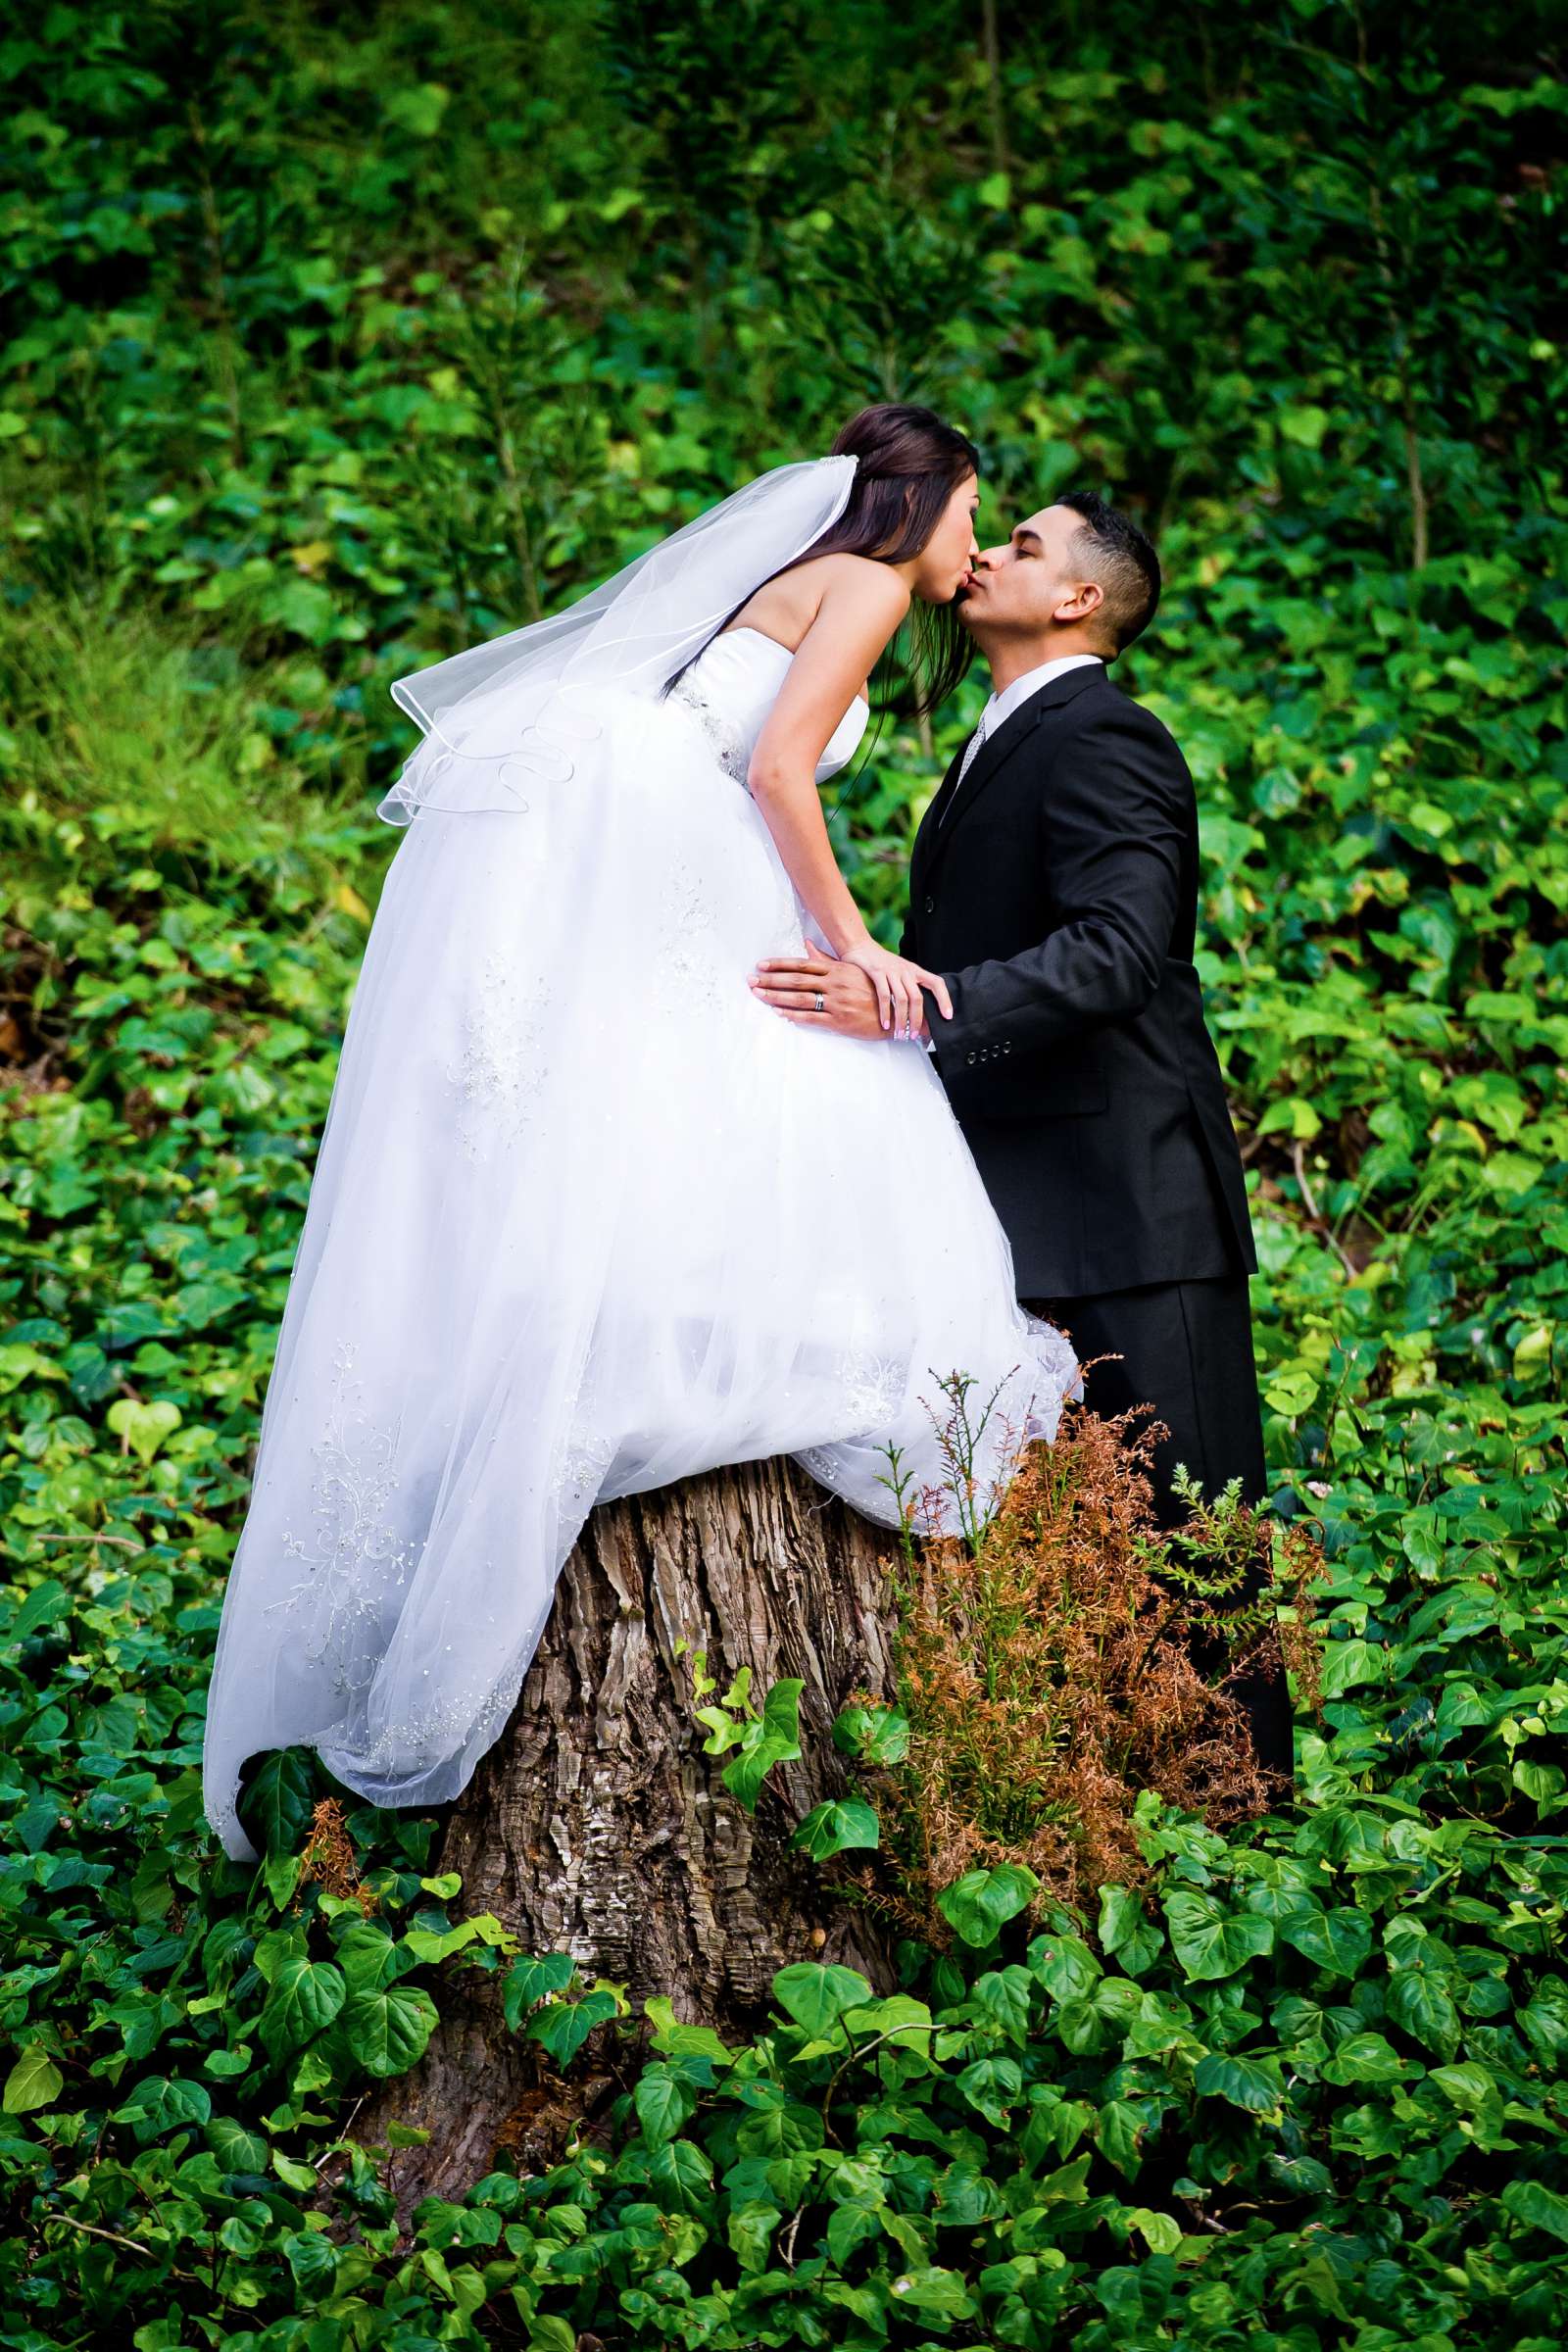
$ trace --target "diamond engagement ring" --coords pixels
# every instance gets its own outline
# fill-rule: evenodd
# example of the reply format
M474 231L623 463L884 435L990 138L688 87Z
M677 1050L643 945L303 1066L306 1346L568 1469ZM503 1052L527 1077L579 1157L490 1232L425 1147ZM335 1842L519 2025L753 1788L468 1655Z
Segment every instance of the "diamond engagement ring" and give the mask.
M825 1012L825 1002L823 994L819 991L814 994L813 1010L819 1014Z

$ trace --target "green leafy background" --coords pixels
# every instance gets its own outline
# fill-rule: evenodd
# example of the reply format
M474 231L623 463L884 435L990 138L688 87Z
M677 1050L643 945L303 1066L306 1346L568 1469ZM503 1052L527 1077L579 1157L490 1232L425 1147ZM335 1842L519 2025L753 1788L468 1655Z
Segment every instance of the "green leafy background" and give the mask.
M1565 2328L1564 1360L1568 844L1564 821L1564 90L1559 14L1544 6L1194 0L1188 9L745 0L149 5L35 8L4 29L0 805L0 1490L11 1553L0 1616L0 2026L5 2031L0 2342L6 2349L498 2345L1195 2347L1555 2347ZM1261 1264L1253 1295L1277 1508L1319 1521L1332 1567L1326 1703L1303 1733L1298 1806L1229 1838L1146 1807L1153 1890L1074 1921L992 1886L954 1894L952 1953L913 1953L892 2002L842 1971L784 1970L771 2033L736 2052L664 2012L643 2023L549 1956L519 1959L426 1865L428 1821L350 1813L372 1914L299 1875L316 1780L298 1755L269 1772L266 1872L215 1859L196 1780L205 1677L276 1324L352 983L393 838L369 813L412 742L385 690L397 673L549 609L764 465L821 451L846 413L881 395L929 399L984 445L984 537L1071 481L1109 489L1158 531L1169 591L1125 681L1174 726L1199 779L1205 857L1201 970L1247 1160ZM569 2067L591 2033L625 2041L626 2095L608 2144L394 2223L386 2157L330 2158L368 2091L416 2059L456 1966L508 1969L508 2017ZM982 697L974 677L927 734L892 714L834 823L848 871L881 936L895 938L911 826Z

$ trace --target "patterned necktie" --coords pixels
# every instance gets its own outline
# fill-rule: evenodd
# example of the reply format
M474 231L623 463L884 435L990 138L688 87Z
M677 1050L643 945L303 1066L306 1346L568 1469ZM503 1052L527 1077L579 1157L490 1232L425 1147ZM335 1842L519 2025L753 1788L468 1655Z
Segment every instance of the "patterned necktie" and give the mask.
M993 706L988 702L965 749L954 789L938 820L939 826L946 821L946 817L975 758L986 739Z

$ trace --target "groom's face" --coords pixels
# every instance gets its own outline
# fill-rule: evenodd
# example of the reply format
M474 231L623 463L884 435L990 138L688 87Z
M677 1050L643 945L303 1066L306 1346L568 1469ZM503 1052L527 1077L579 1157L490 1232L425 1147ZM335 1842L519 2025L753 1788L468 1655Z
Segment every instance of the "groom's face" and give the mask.
M1082 553L1081 518L1071 508L1055 506L1034 513L1014 527L1005 545L983 550L975 560L972 576L960 600L958 609L964 622L980 641L1006 635L1046 636L1054 628L1083 617L1076 601L1084 577L1075 558Z

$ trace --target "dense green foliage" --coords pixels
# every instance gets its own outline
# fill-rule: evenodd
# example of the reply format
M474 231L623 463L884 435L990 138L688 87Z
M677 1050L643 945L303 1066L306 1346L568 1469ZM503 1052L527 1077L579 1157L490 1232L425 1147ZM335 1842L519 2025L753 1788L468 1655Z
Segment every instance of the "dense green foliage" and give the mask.
M4 518L0 1009L0 1495L13 1554L0 1619L6 2352L207 2343L244 2352L472 2343L755 2346L1554 2347L1564 2335L1568 1632L1562 1423L1568 1104L1562 470L1564 87L1547 9L1303 0L994 11L938 1L385 2L157 1L132 13L54 5L6 29ZM351 1812L371 1910L299 1868L316 1784L298 1757L268 1776L271 1863L259 1878L214 1858L195 1777L208 1655L337 1037L391 837L368 812L410 742L384 689L399 671L546 609L763 464L819 451L848 410L886 391L933 400L985 445L987 536L1072 479L1110 487L1157 527L1170 586L1126 681L1172 722L1199 777L1207 863L1202 972L1248 1158L1263 1268L1254 1289L1279 1509L1320 1519L1334 1573L1328 1691L1290 1813L1229 1839L1150 1808L1151 1905L1112 1891L1093 1919L1010 1915L1007 1888L969 1888L949 1955L913 1953L897 2017L842 1977L786 1970L773 2033L735 2052L662 2019L644 2067L616 1993L518 1963L423 1865L429 1823ZM514 2020L565 2059L597 2021L634 2085L615 2133L540 2180L495 2176L399 2238L383 2162L327 2163L365 2092L417 2055L452 1965L507 1967ZM890 935L912 823L980 695L973 680L927 744L893 711L837 825L857 891Z

